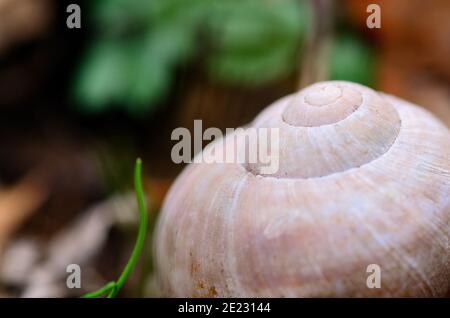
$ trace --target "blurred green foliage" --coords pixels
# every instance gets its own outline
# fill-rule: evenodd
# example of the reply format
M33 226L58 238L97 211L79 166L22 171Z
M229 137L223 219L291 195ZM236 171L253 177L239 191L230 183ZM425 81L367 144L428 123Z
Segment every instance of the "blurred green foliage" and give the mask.
M199 57L212 77L225 82L241 85L258 85L277 78L295 70L297 63L297 53L305 38L309 13L305 2L298 0L91 0L89 12L97 34L81 61L73 89L76 100L83 110L93 112L101 111L113 105L125 107L128 112L138 114L150 110L169 92L176 67L192 60L195 56Z
M295 69L298 61L297 53L302 42L306 35L308 16L306 5L300 5L304 2L296 0L274 1L244 1L221 1L218 9L212 17L213 28L219 36L217 43L218 48L210 58L208 64L212 75L224 81L244 85L258 85L282 76Z
M354 82L373 87L374 86L375 62L375 56L370 47L355 34L348 31L339 33L334 40L331 52L330 65L330 80L345 80Z

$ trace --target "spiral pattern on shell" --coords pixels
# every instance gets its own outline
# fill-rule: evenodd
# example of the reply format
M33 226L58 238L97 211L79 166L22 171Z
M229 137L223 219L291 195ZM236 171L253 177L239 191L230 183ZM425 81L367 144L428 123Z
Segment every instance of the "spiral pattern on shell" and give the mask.
M254 123L255 127L280 128L280 168L274 177L301 178L320 177L358 167L379 157L389 149L397 137L400 129L400 119L397 112L393 106L379 95L361 85L338 82L327 82L313 85L295 95L284 99L259 116ZM248 164L249 171L259 171L259 164Z
M441 296L450 288L450 133L437 119L421 108L397 98L379 93L361 85L345 82L325 82L312 85L293 95L285 97L267 108L251 123L254 128L280 128L279 170L273 175L261 174L258 163L233 164L207 163L190 164L179 177L168 194L158 223L155 250L156 265L162 290L168 296L276 297L353 296ZM382 288L369 289L366 284L366 267L371 264L379 265L382 271ZM212 147L222 147L217 140Z

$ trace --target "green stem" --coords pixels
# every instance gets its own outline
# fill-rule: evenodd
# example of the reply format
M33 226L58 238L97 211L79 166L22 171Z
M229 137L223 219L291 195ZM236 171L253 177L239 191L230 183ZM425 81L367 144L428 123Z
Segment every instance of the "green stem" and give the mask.
M133 269L142 251L145 241L148 225L148 217L145 206L144 192L142 185L142 163L141 159L137 159L135 167L134 178L136 198L137 199L140 218L139 230L136 242L130 258L117 282L111 282L98 290L84 295L83 298L92 298L104 295L109 291L108 298L112 298L116 297L122 287Z
M110 282L101 288L96 291L88 293L84 294L86 295L81 296L81 298L94 298L105 295L106 293L115 288L116 284L113 280L112 282Z

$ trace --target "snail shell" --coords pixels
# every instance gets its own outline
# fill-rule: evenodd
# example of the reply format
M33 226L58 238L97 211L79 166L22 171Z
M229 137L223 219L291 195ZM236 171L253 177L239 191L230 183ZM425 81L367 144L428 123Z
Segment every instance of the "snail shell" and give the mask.
M379 93L358 84L334 81L314 84L269 106L252 123L251 127L279 127L279 170L271 175L261 173L257 163L196 163L188 166L173 185L165 201L157 227L155 250L157 272L164 295L180 297L301 297L336 296L443 296L450 286L450 132L435 118L423 109L400 99ZM381 270L381 288L368 288L366 268L371 264L378 264ZM206 149L223 150L223 143L218 140Z

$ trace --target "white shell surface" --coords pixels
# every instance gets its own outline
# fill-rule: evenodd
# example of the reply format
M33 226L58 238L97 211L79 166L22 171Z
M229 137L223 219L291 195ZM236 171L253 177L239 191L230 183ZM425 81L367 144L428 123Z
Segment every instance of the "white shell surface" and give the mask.
M165 201L157 228L155 253L160 283L165 295L181 297L305 297L328 296L442 296L450 286L450 133L441 123L425 110L397 98L361 88L364 94L376 94L370 98L381 102L384 113L375 112L375 123L391 124L381 130L368 122L368 130L357 120L356 131L368 131L366 140L373 143L378 149L364 157L357 142L342 143L342 137L354 132L336 133L336 124L329 123L313 127L298 126L293 128L307 130L305 143L299 143L296 137L285 142L292 149L280 148L293 153L280 158L280 166L287 175L264 176L253 172L250 167L240 164L199 163L188 166L172 187ZM279 122L293 98L288 96L266 109L254 122L255 126ZM382 271L381 289L371 289L366 286L366 267L371 264L378 264ZM342 117L335 117L337 124L346 125L350 131L355 127L347 122L352 116L365 118L370 121L372 114L360 106ZM333 157L303 145L316 145L318 139L320 146L344 155L348 159L333 165ZM328 102L340 94L328 87L330 96L323 99ZM351 89L361 89L353 84L338 81L338 85ZM306 159L286 162L297 155ZM310 99L317 103L321 96L311 95ZM339 140L324 147L325 140ZM297 147L304 147L302 153L298 152ZM327 87L337 83L328 81ZM313 135L309 129L318 129ZM286 131L286 136L296 135ZM380 136L372 136L377 130ZM362 138L356 132L354 138Z

